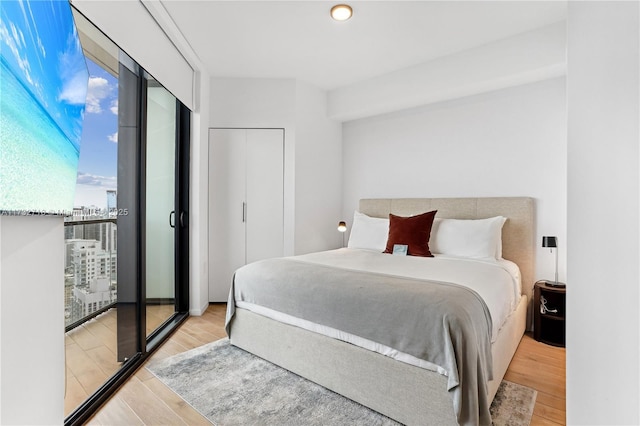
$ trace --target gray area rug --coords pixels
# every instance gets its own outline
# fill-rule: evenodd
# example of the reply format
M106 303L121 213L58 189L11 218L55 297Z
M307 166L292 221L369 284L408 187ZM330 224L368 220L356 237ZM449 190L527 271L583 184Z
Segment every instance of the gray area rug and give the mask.
M146 368L215 425L398 425L399 423L346 398L236 347L230 345L228 339L223 339L151 364ZM535 402L536 390L503 380L491 408L494 425L529 425Z

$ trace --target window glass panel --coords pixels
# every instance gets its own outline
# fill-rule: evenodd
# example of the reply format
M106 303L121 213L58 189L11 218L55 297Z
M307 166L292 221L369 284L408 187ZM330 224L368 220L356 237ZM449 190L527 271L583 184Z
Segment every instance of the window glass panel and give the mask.
M153 80L149 80L147 90L146 159L146 207L145 211L146 243L145 253L146 259L146 330L148 336L175 313L175 227L181 216L176 213L175 203L176 149L176 98Z

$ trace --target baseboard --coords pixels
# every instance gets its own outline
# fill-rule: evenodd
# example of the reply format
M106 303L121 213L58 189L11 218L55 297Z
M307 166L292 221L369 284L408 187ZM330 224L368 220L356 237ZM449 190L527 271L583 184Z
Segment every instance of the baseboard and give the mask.
M197 308L193 308L189 310L189 314L192 316L201 316L205 312L209 305L208 301L207 303L206 301L201 307Z

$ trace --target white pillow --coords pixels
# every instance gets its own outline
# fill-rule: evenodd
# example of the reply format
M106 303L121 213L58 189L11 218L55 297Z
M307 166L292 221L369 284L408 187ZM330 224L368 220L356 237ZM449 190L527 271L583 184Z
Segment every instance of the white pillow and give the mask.
M487 258L498 259L502 258L502 246L501 231L506 218L501 216L497 216L492 218L473 220L447 219L435 218L429 243L430 248L433 253L472 258Z
M388 238L389 226L389 219L371 217L357 211L355 211L350 235L348 243L348 248L354 248L374 250L382 253L386 248L386 243Z
M502 229L508 218L500 216L502 218L502 222L497 221L496 226L498 226L498 230L497 231L498 235L496 247L496 253L495 258L498 259L502 259L502 248L503 250L502 243Z

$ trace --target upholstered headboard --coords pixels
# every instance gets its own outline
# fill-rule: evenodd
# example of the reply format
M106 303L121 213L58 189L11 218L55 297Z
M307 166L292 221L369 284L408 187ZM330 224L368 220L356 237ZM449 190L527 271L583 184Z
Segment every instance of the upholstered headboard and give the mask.
M387 199L361 199L359 203L359 211L373 217L388 217L389 213L402 216L408 216L434 210L438 211L435 217L463 219L481 219L501 215L508 218L503 227L502 237L503 249L503 257L516 263L520 268L522 280L522 291L531 302L534 279L535 226L534 199L526 197L496 197L494 198L409 198Z

